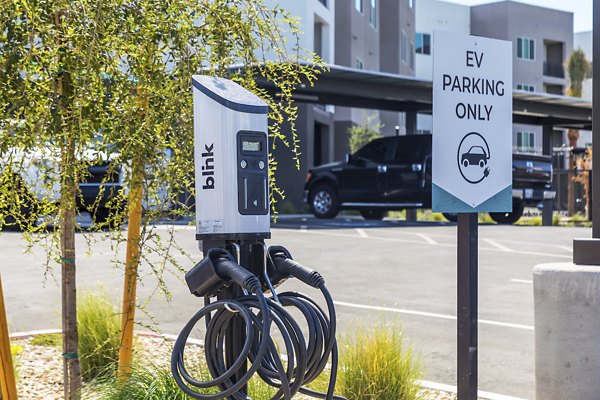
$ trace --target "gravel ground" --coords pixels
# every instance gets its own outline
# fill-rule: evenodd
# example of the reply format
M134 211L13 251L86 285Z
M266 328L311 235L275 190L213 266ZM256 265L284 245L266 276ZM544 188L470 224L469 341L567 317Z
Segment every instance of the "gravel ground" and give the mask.
M63 399L63 380L61 351L59 347L31 345L29 337L25 339L13 340L12 344L20 347L17 357L17 370L19 393L19 398L25 400L56 400ZM167 365L170 355L170 345L165 345L165 339L161 338L143 336L138 338L139 347L143 353L140 358L157 365ZM421 393L423 400L456 400L456 394L435 390L423 389ZM299 395L294 398L300 400L307 400L312 398Z

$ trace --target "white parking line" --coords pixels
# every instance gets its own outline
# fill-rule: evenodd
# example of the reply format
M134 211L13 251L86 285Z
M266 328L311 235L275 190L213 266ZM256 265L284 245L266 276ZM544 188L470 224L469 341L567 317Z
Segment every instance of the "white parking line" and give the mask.
M386 307L380 307L350 303L338 301L334 301L334 304L341 306L376 311L380 311L396 313L400 314L413 315L427 317L450 320L457 320L456 316L450 315L426 312L411 310ZM482 319L478 319L479 324L496 326L533 331L535 327L527 325L508 323Z
M497 242L493 240L489 239L483 239L483 241L484 241L490 245L502 251L509 252L513 252L513 250L505 246L504 246Z
M367 238L369 237L367 233L362 229L358 228L356 228L356 231L360 237Z
M572 259L572 255L547 253L530 251L510 250L511 254L533 255L551 257L566 259ZM386 241L417 244L422 245L427 245L430 243L425 243L421 240L416 240L376 236L369 236L368 239L380 241ZM342 237L352 238L356 239L358 237L353 234L334 232L330 232L322 230L316 230L315 229L305 232L316 235L320 235ZM500 251L505 253L507 252L496 247L486 247L480 246L478 250L493 251ZM456 248L456 243L437 243L437 246L445 247ZM282 231L291 230L284 228L277 228Z
M510 280L511 282L520 283L529 284L533 284L533 280L516 279L512 279Z
M421 238L426 242L429 244L436 245L439 243L433 239L429 236L422 233L417 233L416 235Z

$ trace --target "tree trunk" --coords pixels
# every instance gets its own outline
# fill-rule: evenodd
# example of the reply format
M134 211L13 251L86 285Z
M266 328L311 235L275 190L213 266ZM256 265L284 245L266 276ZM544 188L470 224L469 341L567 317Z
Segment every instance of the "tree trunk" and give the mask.
M143 170L143 166L140 160L137 159L132 162L132 172L131 189L129 195L128 236L127 240L126 261L126 268L124 280L124 286L122 308L121 331L121 343L119 351L118 376L119 380L127 379L131 372L133 352L133 331L135 319L136 297L136 289L140 251L140 242L142 213L143 181L144 177Z
M78 350L78 334L77 319L76 278L75 247L76 202L77 186L75 180L71 177L64 180L61 192L60 226L62 293L62 320L63 342L64 392L65 400L80 400L81 374ZM73 141L70 142L63 154L63 169L75 162Z
M60 225L61 271L62 306L62 317L64 396L65 400L79 400L81 395L81 373L78 349L78 337L77 316L75 244L76 206L78 186L76 177L77 161L75 154L76 146L75 133L62 125L61 117L65 110L65 93L69 93L69 85L68 72L62 70L63 55L62 46L62 38L60 34L62 29L61 12L57 11L55 15L56 33L56 42L59 49L58 56L59 71L57 78L56 98L57 110L55 124L55 134L62 139L61 148L61 191L59 217Z

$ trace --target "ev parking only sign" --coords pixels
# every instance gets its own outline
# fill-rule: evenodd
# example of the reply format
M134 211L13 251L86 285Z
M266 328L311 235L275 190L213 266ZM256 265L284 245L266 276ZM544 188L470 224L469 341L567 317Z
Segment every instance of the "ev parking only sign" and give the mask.
M435 31L434 36L433 100L432 207L435 212L512 212L512 43L498 40L447 32Z

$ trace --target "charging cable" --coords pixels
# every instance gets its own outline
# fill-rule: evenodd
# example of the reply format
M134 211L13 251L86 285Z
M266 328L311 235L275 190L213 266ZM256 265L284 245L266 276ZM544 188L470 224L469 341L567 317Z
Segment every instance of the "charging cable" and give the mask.
M278 389L271 400L290 400L298 392L314 397L330 400L347 400L341 396L334 395L338 360L335 312L332 298L320 274L293 261L288 251L282 247L270 247L266 253L267 262L262 284L256 276L238 265L230 253L222 249L211 249L203 260L185 275L191 293L208 298L233 282L250 293L234 300L222 300L207 304L191 318L176 340L171 360L171 369L176 382L185 393L194 398L208 400L230 397L236 400L247 400L248 396L239 392L255 373L270 386ZM205 355L207 366L213 379L205 382L194 379L185 368L185 345L191 332L198 322L206 317ZM238 317L244 319L245 339L240 354L231 366L226 366L226 333L233 319ZM295 292L275 293L275 287L290 277L294 277L313 287L321 290L327 305L327 313L308 296ZM323 372L331 357L331 370L327 393L316 392L305 387ZM297 309L303 316L308 333L306 338L300 325L289 312L290 307ZM271 337L271 327L278 331L283 345L280 350ZM241 378L233 379L248 362L252 363ZM261 291L266 288L271 291L275 300L266 298ZM202 394L196 389L213 388L209 394L205 389ZM280 353L285 355L285 366Z

